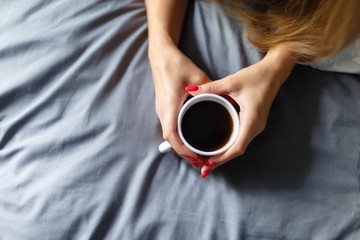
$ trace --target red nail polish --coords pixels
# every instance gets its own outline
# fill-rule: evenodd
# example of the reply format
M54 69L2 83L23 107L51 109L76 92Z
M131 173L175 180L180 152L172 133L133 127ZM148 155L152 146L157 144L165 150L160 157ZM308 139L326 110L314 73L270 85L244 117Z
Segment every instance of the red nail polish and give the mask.
M194 167L198 168L199 166L199 165L195 163L191 163Z
M208 176L208 175L211 171L212 170L208 170L204 172L201 176L201 178L204 178Z
M216 165L216 163L214 162L209 162L205 164L205 166L209 166L210 167Z
M188 91L197 91L198 90L198 86L194 85L189 86L185 87L185 90Z
M187 157L188 160L198 162L198 160L192 157Z
M203 163L198 162L198 166L199 165L202 167L206 165Z

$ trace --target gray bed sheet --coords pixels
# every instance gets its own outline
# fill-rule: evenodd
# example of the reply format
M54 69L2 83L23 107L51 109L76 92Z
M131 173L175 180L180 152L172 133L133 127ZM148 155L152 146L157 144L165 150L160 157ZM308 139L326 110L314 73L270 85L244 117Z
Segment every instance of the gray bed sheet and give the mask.
M360 190L359 186L360 138L360 76L354 75L319 71L306 66L296 66L288 80L281 88L271 110L266 130L255 138L244 155L220 167L205 179L200 179L200 171L172 153L160 154L156 148L162 140L161 128L155 112L152 77L147 55L147 27L146 10L142 0L52 0L0 0L0 239L12 240L37 239L122 239L127 240L202 239L263 240L360 239ZM189 6L180 46L183 51L214 80L223 77L260 60L262 56L248 44L243 36L243 25L226 17L217 6L201 1L192 1Z

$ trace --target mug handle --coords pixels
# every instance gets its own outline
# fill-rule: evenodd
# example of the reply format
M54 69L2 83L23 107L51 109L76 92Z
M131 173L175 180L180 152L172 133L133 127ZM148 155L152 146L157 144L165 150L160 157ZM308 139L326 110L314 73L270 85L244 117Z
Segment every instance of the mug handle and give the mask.
M165 153L170 151L172 147L167 141L165 141L161 143L158 148L161 153Z

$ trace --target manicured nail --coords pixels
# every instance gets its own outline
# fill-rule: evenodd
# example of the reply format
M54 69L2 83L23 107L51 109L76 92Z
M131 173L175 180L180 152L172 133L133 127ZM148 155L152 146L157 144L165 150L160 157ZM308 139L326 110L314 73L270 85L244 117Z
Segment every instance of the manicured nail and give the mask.
M198 164L194 163L191 162L191 163L194 167L198 168L200 166Z
M215 166L217 164L214 162L209 162L204 165L210 167L212 166Z
M192 157L187 157L188 160L198 162L198 160Z
M212 170L208 170L204 172L201 176L201 178L204 178L208 176L208 175L211 171Z
M185 90L188 91L197 91L198 90L198 86L194 85L189 86L185 87Z
M206 165L203 163L198 162L198 166L199 165L202 167Z

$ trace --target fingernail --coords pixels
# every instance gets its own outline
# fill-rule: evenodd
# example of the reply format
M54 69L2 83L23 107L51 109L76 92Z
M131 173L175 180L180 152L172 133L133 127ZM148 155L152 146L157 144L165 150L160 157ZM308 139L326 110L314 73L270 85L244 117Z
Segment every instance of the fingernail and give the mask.
M194 85L190 85L192 86L186 86L185 89L187 91L197 91L198 90L198 86Z
M194 167L198 168L199 166L199 165L195 163L191 163Z
M209 162L204 165L210 167L216 165L216 163L214 162Z
M202 167L206 165L203 163L198 162L198 166L199 165Z
M192 157L187 157L188 160L198 162L198 160Z
M204 178L208 176L208 175L211 171L212 170L208 170L204 172L201 176L201 178Z

